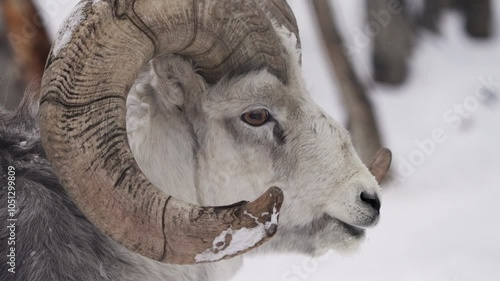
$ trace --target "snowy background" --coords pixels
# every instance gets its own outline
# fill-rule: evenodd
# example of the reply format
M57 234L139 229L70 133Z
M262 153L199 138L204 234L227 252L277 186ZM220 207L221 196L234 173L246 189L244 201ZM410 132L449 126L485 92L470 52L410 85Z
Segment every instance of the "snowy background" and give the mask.
M370 46L359 42L365 26L364 0L338 0L334 2L346 45L356 46L356 55L352 57L358 73L369 87L385 143L394 152L393 179L385 188L383 195L382 219L376 228L368 232L368 239L359 252L347 257L332 253L320 259L312 260L303 256L270 256L246 259L244 268L232 281L269 280L298 281L304 280L319 281L496 281L500 280L500 56L500 0L494 0L496 19L494 40L476 41L466 36L463 31L463 18L457 12L446 12L441 23L441 35L420 32L417 46L411 60L411 76L402 87L390 87L374 84L370 78L369 56ZM288 0L296 14L301 31L304 71L309 90L317 102L338 120L345 121L340 96L333 80L308 1L300 0ZM59 25L75 4L76 0L38 0L39 6L48 23L53 38ZM461 114L455 111L459 106L465 108Z

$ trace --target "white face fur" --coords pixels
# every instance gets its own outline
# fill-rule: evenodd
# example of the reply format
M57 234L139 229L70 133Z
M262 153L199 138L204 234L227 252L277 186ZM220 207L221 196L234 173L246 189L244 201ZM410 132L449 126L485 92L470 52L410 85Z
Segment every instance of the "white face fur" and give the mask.
M186 61L173 56L159 58L151 63L132 89L128 101L127 126L131 148L141 168L154 184L168 193L186 201L206 205L222 205L244 200L253 200L271 186L278 186L284 191L285 199L281 212L278 235L260 250L300 252L312 255L321 254L330 249L349 250L356 247L364 236L364 228L374 225L378 220L378 210L362 199L362 193L369 197L378 197L379 188L375 179L361 162L351 144L349 133L323 111L312 101L303 84L293 37L283 31L283 38L289 48L291 65L291 79L287 85L282 84L278 79L264 70L221 82L209 88ZM268 112L268 118L262 118L262 112ZM256 118L259 126L250 125Z

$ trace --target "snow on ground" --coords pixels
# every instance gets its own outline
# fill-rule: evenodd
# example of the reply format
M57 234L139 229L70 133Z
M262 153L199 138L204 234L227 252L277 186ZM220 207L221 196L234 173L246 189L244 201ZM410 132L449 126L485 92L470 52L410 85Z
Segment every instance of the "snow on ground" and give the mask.
M462 19L458 14L450 12L443 18L443 35L421 34L418 47L412 59L412 75L403 87L374 86L372 98L376 106L386 145L392 149L395 157L393 179L383 192L382 220L379 225L368 233L368 239L360 251L348 257L332 254L316 260L296 255L283 255L247 258L243 269L232 281L269 280L298 281L303 280L320 281L324 280L359 281L500 281L500 203L500 70L500 33L498 29L496 39L484 42L471 40L461 31ZM328 61L323 53L308 3L302 0L289 0L299 21L303 46L304 71L309 89L316 101L338 120L345 120L338 93L329 71ZM364 33L363 0L335 1L334 2L347 45L356 47L353 58L358 72L369 84L369 46L359 40ZM38 0L39 4L49 22L52 36L76 0ZM497 22L500 22L500 0L493 0L497 14ZM459 105L464 109L459 114Z

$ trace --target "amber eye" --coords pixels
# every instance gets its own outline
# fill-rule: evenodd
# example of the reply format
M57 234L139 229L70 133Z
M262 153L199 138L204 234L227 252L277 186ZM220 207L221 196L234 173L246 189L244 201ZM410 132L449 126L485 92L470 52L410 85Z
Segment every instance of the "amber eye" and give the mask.
M261 126L268 122L270 116L269 112L265 109L257 109L244 113L241 117L241 119L248 124L252 126Z

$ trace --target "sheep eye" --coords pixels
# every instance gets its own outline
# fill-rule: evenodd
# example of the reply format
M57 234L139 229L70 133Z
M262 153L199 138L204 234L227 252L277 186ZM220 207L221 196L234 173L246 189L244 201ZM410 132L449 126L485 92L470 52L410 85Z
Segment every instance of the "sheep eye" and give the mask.
M244 113L241 117L241 119L246 123L252 126L261 126L268 122L270 118L270 115L267 109L257 109Z

